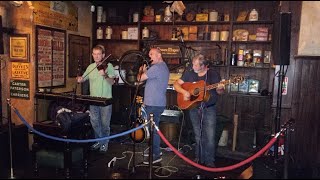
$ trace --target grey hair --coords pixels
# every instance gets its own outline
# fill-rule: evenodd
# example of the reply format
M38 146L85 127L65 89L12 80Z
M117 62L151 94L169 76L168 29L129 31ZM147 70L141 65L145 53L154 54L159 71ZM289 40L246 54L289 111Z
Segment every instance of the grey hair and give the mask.
M198 60L200 65L207 65L207 60L205 60L205 58L203 54L198 54L193 57L193 61Z

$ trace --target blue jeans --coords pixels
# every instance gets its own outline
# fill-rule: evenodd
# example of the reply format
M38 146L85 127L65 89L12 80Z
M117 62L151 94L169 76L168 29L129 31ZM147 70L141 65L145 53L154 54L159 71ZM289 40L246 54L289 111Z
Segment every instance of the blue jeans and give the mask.
M146 106L146 111L149 121L150 115L150 113L153 113L154 115L154 120L155 124L159 127L160 119L162 113L164 112L165 106ZM154 157L152 158L156 159L160 158L160 137L154 128L153 135L153 153Z
M207 108L201 109L195 108L190 110L189 113L195 136L196 146L195 156L199 159L199 163L206 164L204 165L209 165L215 162L215 145L216 123L216 106L212 106Z
M104 106L98 106L90 105L90 120L93 130L94 130L95 138L100 138L105 137L110 135L110 125L112 110L112 105ZM109 140L104 140L99 142L102 144L108 144Z

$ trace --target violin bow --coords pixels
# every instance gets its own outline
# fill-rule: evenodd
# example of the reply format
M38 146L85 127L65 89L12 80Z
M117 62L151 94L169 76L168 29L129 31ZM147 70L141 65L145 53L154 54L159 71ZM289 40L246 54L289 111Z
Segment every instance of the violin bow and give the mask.
M102 60L100 64L96 65L96 67L94 68L88 73L82 78L84 78L90 74L91 72L102 64L103 64L103 62L107 60L111 55L110 53L109 55Z

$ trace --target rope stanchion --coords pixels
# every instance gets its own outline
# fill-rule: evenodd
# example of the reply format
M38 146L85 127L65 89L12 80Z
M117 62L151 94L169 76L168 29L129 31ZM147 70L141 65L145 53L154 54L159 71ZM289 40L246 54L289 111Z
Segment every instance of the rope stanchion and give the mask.
M185 161L193 166L194 166L201 169L212 172L217 172L228 171L233 170L242 166L250 162L261 155L262 154L267 150L276 142L278 135L273 138L268 142L266 146L265 146L255 154L245 160L233 165L224 167L216 168L207 167L194 162L182 154L174 147L170 144L170 143L164 136L157 126L155 126L155 128L160 137L165 143L167 145L172 149L172 151Z
M94 142L98 141L107 140L130 134L131 133L142 128L148 124L148 122L144 123L137 127L126 131L121 133L105 137L92 139L86 139L82 140L74 139L69 139L61 138L45 134L35 129L31 126L28 123L23 117L18 110L11 105L11 107L13 110L24 124L32 131L37 134L47 138L59 141L65 142L82 143Z
M15 179L14 175L13 164L13 159L12 142L12 130L11 113L11 107L10 109L11 105L12 107L10 99L7 99L7 103L8 123L9 137L8 135L9 139L8 137L9 145L9 154L10 158L9 156L10 162L10 175L9 179Z
M152 179L152 175L153 159L153 140L154 140L153 136L155 124L154 121L154 114L152 113L150 113L150 119L151 123L150 130L150 134L149 149L149 179Z

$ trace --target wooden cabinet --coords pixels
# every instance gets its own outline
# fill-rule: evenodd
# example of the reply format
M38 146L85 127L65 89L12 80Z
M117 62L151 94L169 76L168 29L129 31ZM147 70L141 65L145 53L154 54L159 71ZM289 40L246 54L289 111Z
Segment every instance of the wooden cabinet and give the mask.
M260 135L255 135L257 145L263 145L266 134L272 133L271 104L272 99L270 95L273 88L273 81L275 74L272 57L272 35L274 18L279 2L270 1L211 1L183 2L186 8L182 16L174 13L172 22L165 22L165 9L169 4L162 2L151 2L147 1L133 2L129 1L127 2L116 2L100 4L97 2L96 6L102 6L107 15L106 22L97 23L97 12L93 17L93 44L102 44L106 47L107 51L119 59L127 50L142 50L147 43L150 42L150 38L142 38L142 31L146 26L149 30L149 36L156 37L155 43L160 44L179 44L182 42L175 39L175 29L181 29L184 34L184 42L186 46L189 46L204 54L207 59L211 61L212 66L220 72L222 78L228 79L233 75L240 75L255 82L259 82L259 85L254 84L253 90L231 90L229 86L227 92L220 98L218 110L220 114L226 115L232 120L235 113L239 114L239 128L238 132L250 134L261 132L261 137L259 140ZM151 6L155 16L160 15L161 22L147 22L150 18L143 17L144 11L146 6ZM137 32L137 39L122 39L121 32L129 29L127 28L136 28ZM238 59L242 54L243 64L232 66L230 62L233 52ZM250 12L254 9L258 12L258 21L249 21ZM103 39L95 39L96 35L96 31L100 26L104 32ZM112 29L112 34L111 39L105 39L105 30L109 25ZM133 22L133 14L136 12L140 13L138 22ZM213 11L218 12L218 16L212 20L209 13ZM260 96L263 89L266 96ZM246 151L249 149L244 148L239 150ZM196 21L197 17L199 19L205 21ZM170 58L165 60L169 62ZM230 133L228 137L232 137Z

